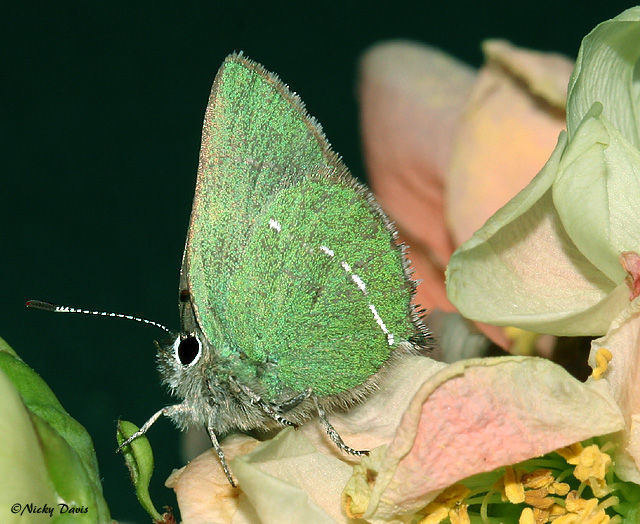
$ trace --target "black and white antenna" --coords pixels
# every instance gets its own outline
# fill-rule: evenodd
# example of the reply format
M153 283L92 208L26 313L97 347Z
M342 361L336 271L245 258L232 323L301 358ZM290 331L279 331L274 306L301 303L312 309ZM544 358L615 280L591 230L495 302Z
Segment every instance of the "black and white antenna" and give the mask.
M122 318L139 322L151 325L161 329L168 333L172 332L165 326L157 322L131 315L111 312L88 310L74 307L57 305L48 302L37 300L30 300L26 302L26 307L30 308L39 309L56 313L71 313L101 316Z

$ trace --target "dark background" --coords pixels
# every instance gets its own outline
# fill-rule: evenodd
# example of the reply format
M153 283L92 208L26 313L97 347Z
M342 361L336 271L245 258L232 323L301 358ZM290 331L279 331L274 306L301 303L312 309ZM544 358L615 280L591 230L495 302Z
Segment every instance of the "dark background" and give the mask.
M433 43L477 67L481 64L480 42L487 37L501 37L526 47L559 51L575 58L581 38L599 22L613 17L632 3L524 2L391 2L387 5L364 2L335 2L312 7L300 2L231 3L227 2L42 3L40 7L4 7L0 25L1 81L2 206L1 262L2 288L0 334L47 381L68 411L87 428L95 443L106 495L114 519L133 522L148 522L132 491L122 458L115 454L115 421L121 416L139 425L171 399L161 389L155 369L153 339L162 333L150 327L124 321L26 311L23 302L29 298L136 314L176 327L178 273L195 181L202 118L214 74L228 52L241 50L273 71L302 96L311 114L317 116L333 145L357 177L364 177L360 150L355 83L357 58L366 47L378 40L401 37ZM157 422L148 434L158 463L151 490L155 505L175 504L175 497L162 484L173 468L181 466L178 431L166 420Z

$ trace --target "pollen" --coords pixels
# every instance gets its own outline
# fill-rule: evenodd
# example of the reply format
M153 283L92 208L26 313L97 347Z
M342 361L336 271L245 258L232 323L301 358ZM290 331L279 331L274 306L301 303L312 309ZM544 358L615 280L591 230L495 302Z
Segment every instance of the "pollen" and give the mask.
M470 491L467 487L461 484L454 484L439 494L433 502L426 506L425 510L426 516L418 524L437 524L448 518L452 524L470 524L470 521L467 510L467 505L463 503L464 499L469 495Z
M452 524L470 524L471 522L468 512L468 504L458 503L454 508L449 511L449 518Z
M537 489L546 487L551 485L555 480L551 473L551 471L547 469L539 469L529 473L527 473L522 476L522 483L525 488L533 489Z
M584 443L576 443L546 455L468 478L444 491L417 515L420 524L482 524L514 522L521 524L622 524L630 508L640 507L640 486L620 480L611 467L612 461L609 455L602 450L612 448L612 443L605 443L602 449L591 440Z
M578 442L569 446L557 449L556 452L557 453L564 458L567 463L572 464L571 460L575 460L582 453L583 449L582 444Z
M527 490L524 494L524 501L532 507L541 509L546 510L552 507L555 502L554 498L547 496L550 494L546 488L540 488L533 490Z
M521 503L525 501L525 494L524 487L520 480L518 472L512 466L508 466L505 468L504 483L504 487L506 498L513 504Z
M448 516L449 509L443 506L434 509L428 513L428 515L418 522L420 524L438 524L447 518ZM428 511L430 506L430 505L426 507Z
M536 524L533 511L532 508L528 507L524 508L519 518L519 524Z
M570 490L569 484L561 482L553 482L551 486L548 489L550 494L558 495L560 496L564 496L568 494Z
M575 448L570 452L565 455L563 450L569 449L567 447L557 451L570 464L576 466L573 473L574 477L590 486L595 496L600 497L605 496L609 491L605 479L605 475L611 465L611 459L609 455L601 451L597 445L594 444L586 447Z
M600 379L606 371L609 363L612 359L612 354L607 348L601 348L597 350L595 357L596 362L596 366L593 370L591 375L594 380Z
M586 523L584 524L607 524L611 519L602 508L598 507L598 499L594 498L588 499L581 498L576 491L571 491L567 496L565 500L565 506L568 513L554 520L554 524Z

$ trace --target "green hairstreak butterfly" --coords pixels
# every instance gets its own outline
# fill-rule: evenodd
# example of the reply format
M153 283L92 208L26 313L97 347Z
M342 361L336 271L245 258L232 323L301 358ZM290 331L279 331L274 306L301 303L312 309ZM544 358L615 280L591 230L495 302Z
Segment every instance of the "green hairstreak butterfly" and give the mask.
M206 427L229 482L234 483L216 436L235 430L267 429L279 425L297 425L317 415L331 438L345 453L363 454L347 446L329 423L327 412L362 401L375 388L382 371L403 355L428 349L428 334L411 302L416 284L411 280L402 246L397 245L394 227L366 188L354 180L327 141L318 123L308 115L301 101L276 76L239 53L228 56L216 76L205 115L194 202L180 275L179 306L181 329L169 345L159 346L158 359L162 380L182 402L159 410L124 445L145 432L162 415L170 417L181 428L197 425ZM30 305L60 311L65 310L33 301Z

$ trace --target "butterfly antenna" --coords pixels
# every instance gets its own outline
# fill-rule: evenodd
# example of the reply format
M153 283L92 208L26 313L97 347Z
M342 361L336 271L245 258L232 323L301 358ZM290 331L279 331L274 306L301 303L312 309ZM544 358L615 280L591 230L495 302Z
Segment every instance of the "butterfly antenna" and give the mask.
M72 313L122 318L148 324L159 328L170 334L172 332L165 326L157 322L134 316L125 314L110 312L87 310L73 307L57 305L51 303L38 300L30 300L26 302L26 307L30 308L37 309L58 313Z

